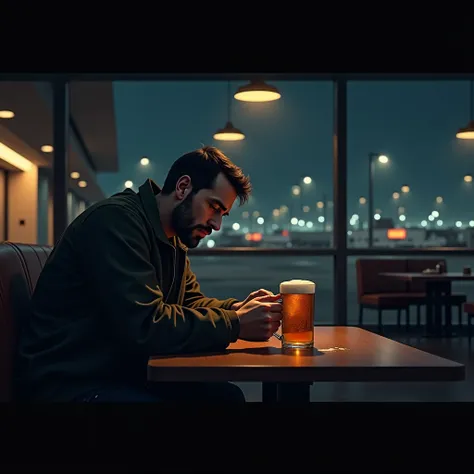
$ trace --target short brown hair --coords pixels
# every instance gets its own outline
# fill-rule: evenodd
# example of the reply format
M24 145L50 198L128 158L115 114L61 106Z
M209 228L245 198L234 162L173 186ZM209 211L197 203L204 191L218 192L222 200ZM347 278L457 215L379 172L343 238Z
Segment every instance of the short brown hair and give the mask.
M248 199L251 193L252 189L249 177L245 176L241 169L232 162L222 151L215 147L211 146L204 146L196 150L187 153L183 155L175 161L169 171L162 189L163 194L168 195L174 191L177 181L184 175L189 175L192 181L193 192L197 192L202 189L212 189L216 178L222 172L229 181L235 190L240 200L240 205L244 204Z

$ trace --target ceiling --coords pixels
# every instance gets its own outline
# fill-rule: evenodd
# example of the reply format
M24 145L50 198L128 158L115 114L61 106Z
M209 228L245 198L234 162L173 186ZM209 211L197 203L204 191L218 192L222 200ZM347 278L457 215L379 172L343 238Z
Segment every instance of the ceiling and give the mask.
M72 83L70 87L70 116L80 137L70 128L69 147L69 172L78 171L81 179L87 181L87 188L78 188L77 181L70 178L69 187L84 199L92 202L105 198L103 193L96 181L96 171L118 171L118 161L112 84L103 82L89 82L85 83ZM41 152L41 146L46 144L53 145L52 87L49 83L20 82L0 81L0 110L11 110L16 114L13 119L0 119L0 136L9 142L11 147L40 167L52 167L53 154Z

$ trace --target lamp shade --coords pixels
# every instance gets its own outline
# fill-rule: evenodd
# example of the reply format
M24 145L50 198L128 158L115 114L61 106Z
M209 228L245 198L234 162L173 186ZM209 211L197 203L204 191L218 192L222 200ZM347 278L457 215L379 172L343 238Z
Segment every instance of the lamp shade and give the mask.
M281 95L277 88L262 81L257 81L253 80L247 85L239 87L237 91L234 95L234 98L241 101L250 102L265 102L272 101L280 99Z
M474 120L471 120L466 127L462 128L459 129L456 134L456 137L460 139L474 139Z
M235 141L244 140L245 136L242 131L234 127L232 123L228 120L224 128L217 130L213 136L215 140L228 141Z

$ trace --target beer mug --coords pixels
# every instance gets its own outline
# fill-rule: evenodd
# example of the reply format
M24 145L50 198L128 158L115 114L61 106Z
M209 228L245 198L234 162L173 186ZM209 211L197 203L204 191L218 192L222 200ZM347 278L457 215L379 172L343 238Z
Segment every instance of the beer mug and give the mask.
M281 330L283 348L292 349L299 349L312 348L314 345L314 314L315 294L316 284L310 280L292 280L281 282L280 287L280 293L282 300L282 332Z

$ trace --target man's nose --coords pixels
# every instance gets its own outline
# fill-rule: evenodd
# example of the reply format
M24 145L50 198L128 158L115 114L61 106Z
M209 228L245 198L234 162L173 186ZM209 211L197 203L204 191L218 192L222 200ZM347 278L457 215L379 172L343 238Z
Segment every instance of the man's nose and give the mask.
M211 219L209 222L210 228L211 226L213 230L218 231L220 230L221 226L222 219L220 218L218 219Z

